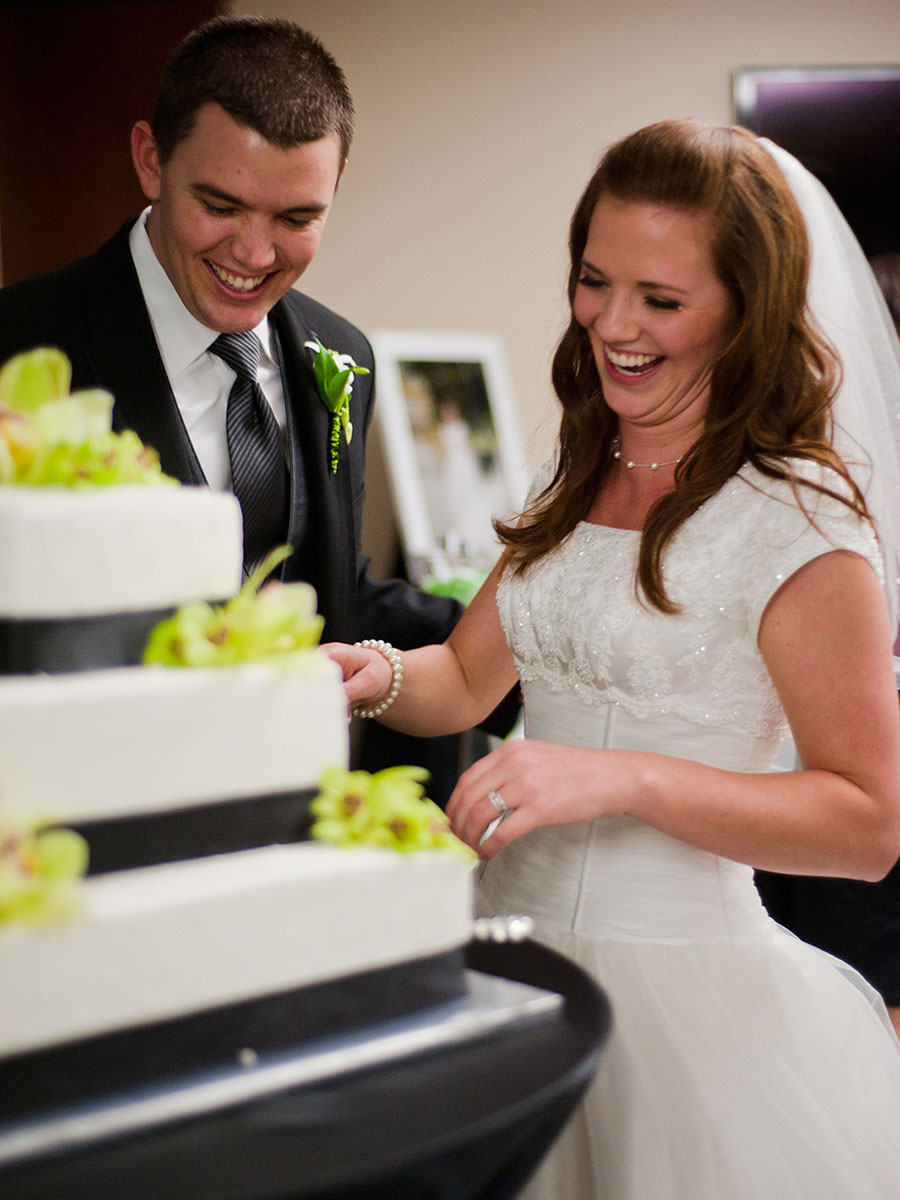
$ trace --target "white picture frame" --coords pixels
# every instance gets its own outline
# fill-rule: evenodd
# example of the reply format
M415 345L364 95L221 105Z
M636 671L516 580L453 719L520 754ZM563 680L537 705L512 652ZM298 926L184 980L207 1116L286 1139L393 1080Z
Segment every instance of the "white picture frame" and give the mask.
M377 413L400 538L410 576L417 583L427 574L465 564L489 571L501 549L489 522L495 517L507 518L522 508L527 487L526 460L509 376L500 338L487 333L379 330L370 335L376 359Z

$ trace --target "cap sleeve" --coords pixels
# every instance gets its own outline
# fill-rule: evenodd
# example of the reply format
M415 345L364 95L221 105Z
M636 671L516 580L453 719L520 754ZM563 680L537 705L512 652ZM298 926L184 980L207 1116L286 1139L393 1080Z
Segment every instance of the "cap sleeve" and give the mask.
M844 502L803 486L798 490L803 502L802 508L788 481L772 480L753 472L750 482L753 493L740 522L745 540L744 579L750 629L757 630L766 606L780 586L806 563L835 550L844 550L858 554L869 562L882 584L884 575L881 555L872 527ZM848 494L845 482L832 471L817 464L803 463L796 468L799 476L819 482L840 494Z

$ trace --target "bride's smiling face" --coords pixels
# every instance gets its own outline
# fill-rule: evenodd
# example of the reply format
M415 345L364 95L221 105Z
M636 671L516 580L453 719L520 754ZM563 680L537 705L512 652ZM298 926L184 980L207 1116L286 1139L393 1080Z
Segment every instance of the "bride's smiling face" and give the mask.
M642 425L662 425L673 419L686 426L701 421L707 405L712 365L726 344L733 312L727 290L714 271L711 253L712 223L711 215L644 201L624 201L605 194L599 199L592 216L573 303L573 314L590 339L606 402L623 420Z

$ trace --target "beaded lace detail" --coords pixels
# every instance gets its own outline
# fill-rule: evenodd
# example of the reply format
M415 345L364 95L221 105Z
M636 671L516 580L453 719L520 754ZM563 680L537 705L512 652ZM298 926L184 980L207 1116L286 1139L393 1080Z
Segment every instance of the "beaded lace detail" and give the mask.
M694 724L712 727L732 725L760 737L780 736L786 729L784 715L757 646L758 627L767 602L783 582L806 562L839 547L867 557L881 578L881 560L873 533L846 505L803 488L804 503L815 516L816 529L797 504L789 484L769 479L747 466L683 525L663 557L667 591L683 612L669 617L637 599L635 572L641 533L581 522L557 550L517 577L507 571L500 583L496 602L523 683L538 681L554 692L573 692L585 705L618 705L640 719L671 714ZM839 489L842 481L814 464L801 463L797 471ZM549 476L544 470L532 490L537 492Z

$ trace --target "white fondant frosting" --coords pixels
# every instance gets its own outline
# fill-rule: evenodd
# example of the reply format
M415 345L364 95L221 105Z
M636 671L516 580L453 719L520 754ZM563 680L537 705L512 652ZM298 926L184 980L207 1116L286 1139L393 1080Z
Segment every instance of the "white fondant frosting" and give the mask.
M234 594L241 585L241 512L236 497L203 487L131 486L92 489L0 487L0 617L74 617L176 606L192 601L221 600Z
M317 649L299 669L277 670L259 665L206 669L130 667L55 676L0 676L0 811L26 814L65 823L178 808L196 804L297 790L317 783L323 767L347 763L348 751L346 704L338 667Z
M85 915L65 927L35 932L20 928L0 929L0 1055L48 1046L81 1037L201 1010L453 949L468 940L471 915L471 867L460 856L432 851L409 856L372 848L342 850L315 843L273 847L97 877L84 884Z

